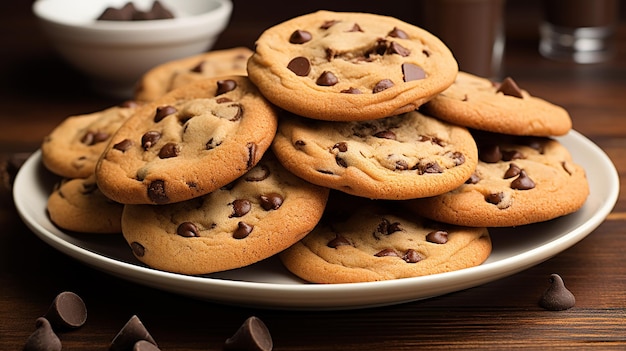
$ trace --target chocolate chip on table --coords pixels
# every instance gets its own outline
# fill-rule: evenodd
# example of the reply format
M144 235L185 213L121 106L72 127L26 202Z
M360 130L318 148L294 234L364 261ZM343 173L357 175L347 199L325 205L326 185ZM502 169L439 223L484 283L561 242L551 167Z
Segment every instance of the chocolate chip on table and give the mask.
M332 72L328 71L324 71L318 78L316 81L316 84L322 86L333 86L338 83L338 79Z
M431 232L426 235L426 241L437 244L443 244L447 243L448 239L448 232L441 230L437 230Z
M298 76L307 76L310 72L311 67L310 63L308 59L300 56L301 57L296 57L289 62L287 66L287 68L293 72Z
M44 317L48 320L55 330L61 331L79 328L86 322L87 316L87 310L84 301L75 293L68 291L64 291L56 296Z
M168 116L177 112L176 108L170 105L164 105L166 106L161 106L157 107L155 113L154 122L157 123L161 121L164 118Z
M277 193L267 193L269 194L260 195L259 198L261 206L265 211L275 210L279 209L281 207L284 200L283 196Z
M496 92L501 92L505 95L512 96L518 98L523 98L523 95L521 90L517 85L515 81L510 77L506 77L499 86Z
M111 351L122 351L131 350L136 343L141 340L144 340L151 343L156 346L158 345L145 327L139 318L135 315L133 315L112 340L109 349Z
M233 238L238 239L243 239L247 237L252 231L254 227L244 222L239 221L238 224L237 228L233 234Z
M255 351L271 351L273 348L273 341L269 330L263 321L259 318L255 316L252 316L247 319L244 322L234 334L229 338L225 342L223 349L227 351L240 351L244 350Z
M510 185L512 189L521 190L529 190L534 188L535 184L533 180L528 176L524 170L521 170L518 177L514 180L512 181Z
M403 63L401 67L402 67L403 77L404 82L407 82L416 80L420 80L426 78L426 74L425 72L421 67L411 63Z
M566 287L561 277L557 274L551 274L549 280L550 285L542 295L539 301L539 305L546 310L556 311L560 311L572 308L575 304L575 296Z
M303 44L311 40L312 39L312 35L307 31L301 30L297 30L292 33L292 34L289 39L289 42L293 44Z
M132 351L160 351L159 347L145 340L138 340L133 346Z
M23 348L23 351L62 351L62 344L59 338L54 332L50 323L45 317L38 317L35 323L36 329L27 339Z
M194 223L190 222L182 222L177 228L177 234L184 237L197 237L199 236L197 227Z
M391 80L387 79L383 79L377 83L376 84L373 89L373 93L378 93L390 88L394 86L394 84Z

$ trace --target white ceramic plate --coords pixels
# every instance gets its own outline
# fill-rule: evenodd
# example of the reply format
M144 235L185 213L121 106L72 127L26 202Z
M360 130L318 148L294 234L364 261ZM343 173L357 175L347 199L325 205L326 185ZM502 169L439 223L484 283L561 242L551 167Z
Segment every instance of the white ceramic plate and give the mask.
M46 200L56 178L42 167L40 152L33 154L22 167L14 182L14 201L22 219L37 236L56 249L90 266L136 283L180 294L222 303L277 309L351 309L401 303L440 295L480 285L521 271L550 258L577 243L602 223L617 201L619 190L619 179L613 163L599 147L576 131L558 139L572 152L575 161L586 169L591 191L587 202L578 212L552 221L514 228L491 229L493 252L485 263L479 266L452 272L428 276L379 282L323 285L305 283L285 270L278 260L273 258L245 268L203 276L188 276L155 270L147 267L134 258L121 235L82 235L63 232L52 224L46 214Z

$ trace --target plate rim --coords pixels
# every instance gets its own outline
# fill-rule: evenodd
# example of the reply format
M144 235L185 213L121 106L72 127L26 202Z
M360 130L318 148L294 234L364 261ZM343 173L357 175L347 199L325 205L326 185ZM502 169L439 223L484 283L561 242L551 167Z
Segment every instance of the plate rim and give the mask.
M619 196L619 177L615 166L603 149L577 131L571 130L567 135L554 138L560 141L579 144L585 151L595 157L594 161L602 164L610 192L595 212L580 225L563 235L535 248L490 263L455 271L426 276L385 281L335 284L286 284L235 280L198 276L192 276L162 271L105 256L69 242L49 231L31 217L24 198L20 193L25 185L26 173L41 167L41 150L35 151L22 166L14 181L13 198L20 217L30 230L42 240L57 250L87 265L123 279L155 288L215 302L260 308L281 309L354 309L396 304L428 298L481 285L513 274L538 264L569 248L590 234L604 221L615 205ZM447 287L438 289L429 295L423 291L418 294L413 293L414 287L426 287L434 282ZM366 291L372 296L358 297L353 294ZM462 277L468 275L472 276L471 283ZM394 294L380 295L393 289ZM231 293L234 289L240 291L239 295ZM162 281L171 282L163 287ZM576 163L576 155L572 154ZM273 297L267 298L267 293Z

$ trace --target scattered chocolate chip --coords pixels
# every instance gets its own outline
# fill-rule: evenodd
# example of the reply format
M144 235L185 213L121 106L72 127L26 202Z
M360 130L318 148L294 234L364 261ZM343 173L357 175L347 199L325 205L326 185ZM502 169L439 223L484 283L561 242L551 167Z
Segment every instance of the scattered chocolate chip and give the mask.
M337 78L332 72L328 71L324 71L318 78L316 81L316 84L322 86L333 86L338 83L338 79Z
M507 179L515 177L519 175L521 171L521 168L515 164L513 163L512 162L502 178Z
M496 205L503 201L504 196L505 195L501 192L497 193L492 193L485 196L485 200L489 203Z
M499 146L494 144L495 145L487 145L479 148L479 159L484 162L489 163L494 163L499 162L502 158L502 154Z
M44 317L37 318L35 323L36 329L27 339L23 348L23 351L62 351L62 345L60 340L53 330L49 321Z
M267 193L269 194L260 195L259 200L260 198L260 203L262 208L267 211L274 210L276 210L281 207L282 204L284 200L283 196L277 193Z
M250 211L252 207L250 201L249 201L245 199L235 199L231 204L233 207L233 211L229 217L229 218L236 217L241 217L245 215Z
M133 346L133 347L132 351L160 351L160 348L148 341L144 340L138 340Z
M300 30L295 30L291 35L289 39L289 42L293 44L303 44L311 40L312 39L312 35L308 31Z
M125 139L113 145L113 148L120 151L124 152L131 148L132 147L134 143L129 139Z
M374 256L379 257L399 257L398 253L393 249L389 248L385 248L387 249L384 249L375 254Z
M218 80L217 85L216 96L222 95L223 94L234 90L238 87L236 81L229 79L226 80Z
M320 29L328 29L334 25L335 24L339 22L340 21L334 20L327 20L329 21L325 21L320 27Z
M426 241L437 244L443 244L447 243L448 239L448 232L441 230L437 230L431 232L426 235Z
M410 263L416 263L422 260L422 258L419 254L418 252L413 249L408 249L402 257L405 262Z
M86 145L90 146L105 141L111 136L107 133L99 131L95 132L89 131L81 138L81 142Z
M267 327L262 320L257 317L253 316L245 320L243 324L239 328L231 337L226 340L223 349L226 351L240 351L244 350L257 351L271 351L273 348L273 341L270 333Z
M496 92L498 93L501 92L505 95L511 96L519 98L523 98L523 95L521 90L517 85L515 81L510 77L506 77L503 81L498 88Z
M310 72L311 67L310 63L308 59L300 56L293 59L288 63L287 68L293 72L298 76L307 76Z
M156 346L157 344L145 327L139 318L135 315L133 315L122 328L114 338L111 343L109 349L111 351L125 351L131 349L138 341L143 340L151 343Z
M407 82L411 81L425 79L426 75L424 71L421 67L411 63L403 63L402 66L403 78L404 82Z
M147 150L156 144L161 137L161 133L157 131L148 131L142 136L141 140L142 146L144 150Z
M179 152L179 148L177 144L175 143L167 143L160 150L158 155L160 159L163 159L170 158L178 156Z
M153 180L150 184L147 190L148 192L148 196L153 203L160 204L165 204L169 202L169 198L167 195L165 188L165 180Z
M144 246L137 242L132 242L130 245L131 249L135 256L139 257L143 257L145 254L145 250Z
M549 279L550 285L543 294L539 301L539 304L542 308L553 311L559 311L571 308L575 305L575 296L566 287L561 277L557 274L551 274Z
M409 37L405 32L401 30L396 27L394 27L387 35L391 37L393 37L403 39L408 39Z
M55 330L60 331L79 328L86 322L87 316L87 310L84 301L76 294L68 290L57 295L53 301L44 317L51 323Z
M393 131L387 130L383 130L385 131L381 131L374 134L374 137L381 138L385 139L396 140L396 135Z
M342 93L353 94L362 94L362 93L359 89L351 87L350 88L339 91Z
M351 246L352 244L348 239L343 236L337 235L336 237L327 243L327 246L333 248L337 248L337 247L346 245L347 246Z
M519 175L516 179L512 181L510 185L512 189L521 190L529 190L534 188L535 184L532 179L528 176L524 170L519 171Z
M194 223L190 222L182 222L177 228L177 234L183 237L197 237L199 236L197 227Z
M373 93L378 93L390 88L394 86L394 84L391 80L387 79L383 79L377 83L376 84L373 89Z
M253 228L254 227L244 222L238 222L238 226L234 233L233 234L233 238L237 239L241 239L245 238L252 232Z

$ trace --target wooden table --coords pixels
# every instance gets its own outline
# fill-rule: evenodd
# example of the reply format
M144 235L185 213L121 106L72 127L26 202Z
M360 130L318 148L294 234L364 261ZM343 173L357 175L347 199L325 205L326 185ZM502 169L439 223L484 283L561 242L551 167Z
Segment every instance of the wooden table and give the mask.
M84 299L89 312L87 323L80 329L60 335L65 350L104 350L131 315L138 315L163 350L220 350L224 342L248 316L257 315L267 324L272 334L276 350L349 350L488 349L501 350L517 348L540 349L626 349L626 232L626 202L622 196L609 216L591 235L557 256L517 274L473 288L425 300L385 307L345 311L283 311L229 306L197 300L157 290L111 276L86 266L58 252L37 238L20 220L6 185L0 193L0 350L19 350L34 329L35 319L44 314L55 295L65 290L74 291ZM59 60L38 30L29 11L29 1L16 4L0 4L0 41L2 45L0 60L0 161L4 168L19 156L35 151L46 134L68 115L100 110L118 102L87 91L83 78ZM623 181L626 167L626 25L619 30L619 53L613 61L596 65L577 65L554 62L540 58L534 35L511 36L507 44L506 73L514 77L520 86L569 110L577 130L599 145L613 160ZM576 297L576 307L558 312L544 310L537 304L551 273L559 273ZM250 45L266 23L252 23L258 27L246 29L237 12L233 24L221 38L218 47Z

